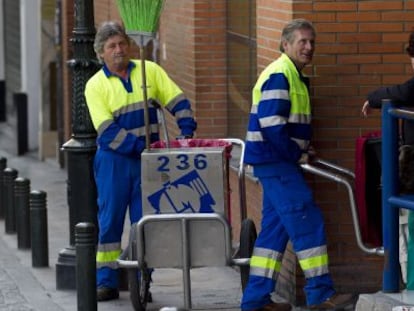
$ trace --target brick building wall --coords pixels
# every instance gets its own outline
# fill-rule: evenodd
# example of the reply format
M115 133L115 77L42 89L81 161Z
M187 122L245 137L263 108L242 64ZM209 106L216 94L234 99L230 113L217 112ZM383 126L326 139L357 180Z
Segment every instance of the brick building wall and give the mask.
M314 145L320 157L350 169L354 169L355 140L359 135L380 128L380 115L377 111L369 119L362 118L360 112L366 94L379 86L403 82L413 74L410 63L404 49L410 31L414 25L414 1L337 1L309 0L303 1L257 0L257 63L258 73L271 61L277 57L281 30L284 24L292 18L303 17L312 21L318 33L314 61L305 71L311 78L311 88L314 113ZM227 116L226 53L226 1L206 0L175 0L166 2L161 18L159 56L160 63L188 96L194 105L195 114L199 124L198 137L227 137ZM365 254L357 247L347 193L343 186L319 177L306 175L325 216L332 276L339 291L362 292L372 292L381 289L383 257ZM253 218L260 231L261 189L254 179L246 178L246 194L249 218ZM287 282L293 276L297 287L286 294L294 296L298 303L303 302L303 277L295 262L295 255L290 250L285 259L288 263L285 273ZM95 21L98 25L102 20L119 18L114 0L95 1ZM237 176L231 174L232 204L233 235L236 243L239 235L239 221ZM66 1L66 37L70 38L73 0ZM176 133L170 122L172 137Z
M227 107L226 102L227 96L226 87L226 43L225 39L226 19L226 1L217 1L203 0L197 1L177 0L175 1L166 1L161 18L160 29L160 63L184 91L194 105L197 120L199 128L197 132L197 137L226 137L227 131Z

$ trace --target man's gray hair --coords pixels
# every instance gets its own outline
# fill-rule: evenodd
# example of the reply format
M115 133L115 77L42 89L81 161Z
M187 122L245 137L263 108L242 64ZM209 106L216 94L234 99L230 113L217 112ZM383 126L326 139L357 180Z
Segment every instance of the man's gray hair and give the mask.
M289 42L289 43L293 42L294 38L294 33L296 30L303 29L307 29L312 31L314 35L315 36L316 36L316 32L311 22L305 19L294 19L285 26L282 32L281 40L280 41L280 51L284 53L283 42Z
M130 39L128 35L126 34L125 29L120 23L113 21L107 21L103 23L102 23L97 32L95 36L94 45L94 50L99 61L101 62L103 61L100 56L104 49L105 42L111 37L117 35L123 36L127 41L129 43L130 43Z

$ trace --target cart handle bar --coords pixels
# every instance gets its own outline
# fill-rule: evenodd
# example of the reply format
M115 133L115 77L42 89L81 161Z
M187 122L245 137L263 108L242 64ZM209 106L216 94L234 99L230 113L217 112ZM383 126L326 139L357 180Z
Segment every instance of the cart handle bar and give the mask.
M236 138L222 138L224 139L219 139L234 145L238 145L240 148L240 156L238 168L238 183L239 193L240 215L241 219L240 223L242 223L247 217L246 195L245 178L244 156L245 150L245 143L243 140Z
M338 174L333 173L329 171L307 163L308 164L301 164L302 169L310 173L332 180L345 186L347 190L351 208L352 218L354 226L354 231L358 247L364 252L369 254L384 255L384 246L373 248L367 247L363 242L361 237L361 233L358 216L357 214L354 193L353 189L348 179ZM354 178L355 176L352 172L335 164L325 161L316 158L313 162L320 164L329 168L335 171L346 174Z

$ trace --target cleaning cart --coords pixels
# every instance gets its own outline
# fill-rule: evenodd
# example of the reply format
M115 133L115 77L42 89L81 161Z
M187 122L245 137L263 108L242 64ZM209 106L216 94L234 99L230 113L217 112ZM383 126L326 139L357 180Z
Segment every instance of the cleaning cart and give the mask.
M242 267L241 272L242 285L247 281L249 271L248 265L256 236L256 229L253 222L246 218L242 219L240 238L240 251L234 250L232 245L229 176L231 158L239 158L238 170L241 217L245 217L244 167L243 163L244 141L237 139L186 139L173 141L161 141L153 144L142 153L142 172L143 218L131 227L128 249L124 256L118 260L119 266L128 269L130 297L135 310L145 310L149 299L150 270L160 268L173 268L182 269L183 277L184 309L192 309L190 270L194 268L238 265Z
M152 299L149 294L150 272L155 268L179 268L183 270L185 309L191 309L190 269L198 267L231 265L236 264L241 265L242 285L246 282L249 270L248 264L256 234L254 223L244 218L246 214L244 195L244 168L243 164L244 142L238 139L197 139L170 141L167 136L165 140L150 146L149 120L145 62L146 46L155 36L164 0L116 0L118 9L128 34L140 49L146 142L146 150L141 154L142 170L143 217L138 223L131 225L129 245L118 261L120 267L128 268L128 275L130 295L135 310L145 310L147 302ZM240 162L238 171L241 215L242 215L241 238L246 239L237 259L233 255L231 227L229 176L229 162L235 145L238 146ZM245 254L246 258L240 258L240 254Z

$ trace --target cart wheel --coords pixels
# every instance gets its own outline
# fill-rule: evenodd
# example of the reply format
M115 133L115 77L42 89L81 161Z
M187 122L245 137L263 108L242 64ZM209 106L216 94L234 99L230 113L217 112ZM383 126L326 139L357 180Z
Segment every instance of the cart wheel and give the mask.
M135 311L145 311L146 309L147 302L150 302L151 297L149 293L150 281L151 280L150 275L148 269L145 267L140 269L136 268L132 268L128 269L128 282L131 302ZM132 260L137 260L136 249L136 241L134 240L130 241L130 245L132 254Z
M147 269L128 269L128 276L130 296L131 301L135 311L145 311L149 296L150 278Z
M241 225L240 236L240 243L239 254L240 258L250 258L252 254L254 246L257 236L256 228L254 222L250 219L244 219ZM240 268L241 281L243 292L247 284L249 278L250 266L248 265L241 265Z

